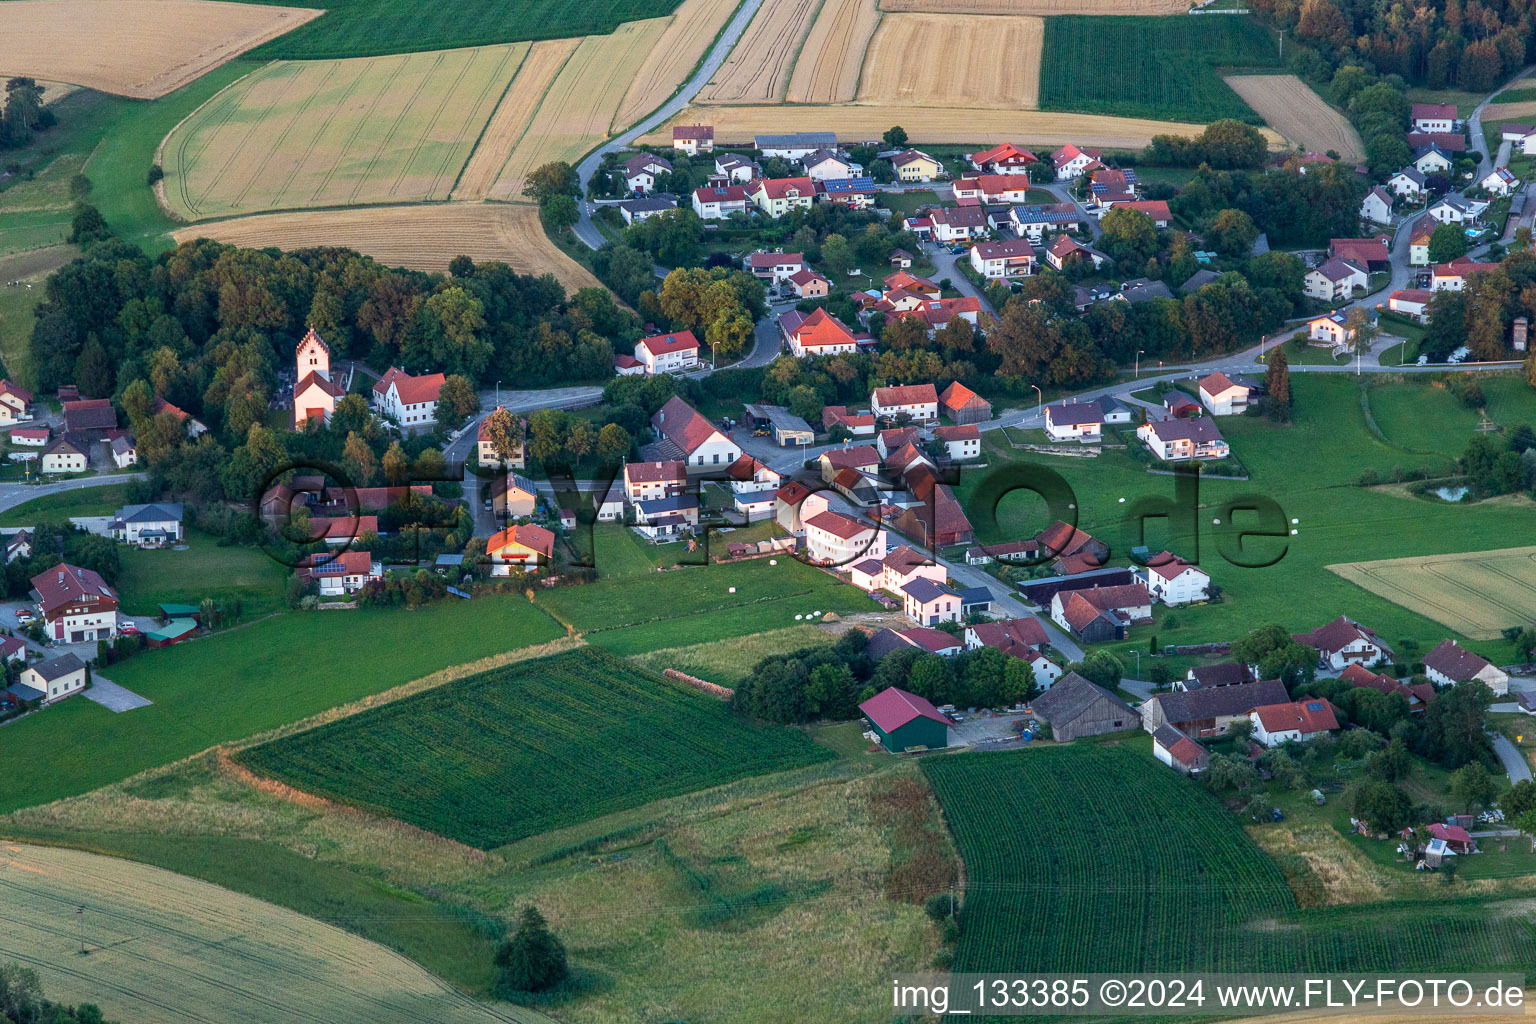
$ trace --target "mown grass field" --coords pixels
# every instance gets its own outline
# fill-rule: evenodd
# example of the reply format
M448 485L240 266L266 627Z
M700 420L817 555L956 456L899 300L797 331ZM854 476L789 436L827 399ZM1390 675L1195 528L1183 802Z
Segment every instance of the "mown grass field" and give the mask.
M248 620L283 608L286 581L290 570L255 547L221 546L210 536L191 530L186 533L187 550L145 550L125 546L120 549L121 572L117 582L123 613L136 616L158 615L158 603L198 604L205 596L225 605L236 599L242 603L242 616Z
M372 810L484 850L650 801L762 773L807 764L832 757L797 730L752 725L733 716L723 702L661 679L602 652L582 649L499 669L241 752L236 760L251 769L299 789Z
M1445 475L1472 435L1468 420L1458 415L1441 424L1443 435L1429 445L1410 419L1418 407L1449 413L1438 390L1420 377L1374 386L1364 377L1369 407L1388 409L1382 440L1367 426L1360 387L1353 375L1297 374L1293 375L1294 423L1279 427L1260 417L1222 418L1219 427L1251 474L1251 481L1202 481L1199 496L1200 560L1225 595L1220 603L1173 612L1177 625L1167 625L1168 610L1158 608L1156 628L1138 631L1118 651L1145 650L1153 631L1161 644L1229 639L1257 625L1276 621L1295 631L1312 628L1342 613L1370 625L1396 647L1402 637L1419 641L1425 650L1447 637L1446 627L1334 576L1325 567L1334 563L1504 548L1528 534L1532 506L1523 499L1456 505L1418 500L1402 492L1358 486L1368 470L1387 480L1398 469ZM1038 464L1062 474L1077 495L1079 525L1111 545L1113 558L1122 560L1139 540L1127 511L1140 496L1174 496L1173 479L1151 475L1126 453L1111 451L1094 459L1024 458L991 434L984 434L984 450L992 467ZM1278 503L1295 535L1283 539L1252 538L1244 544L1259 556L1246 559L1255 565L1284 552L1274 564L1248 568L1230 564L1217 550L1216 507L1243 494L1264 494ZM1034 535L1048 523L1021 497L1004 498L995 518L978 505L979 486L989 470L963 474L957 490L983 543ZM1508 429L1520 423L1536 423L1536 393L1515 373L1482 378L1490 418ZM1507 664L1513 652L1502 640L1468 643L1482 655ZM1169 542L1166 521L1148 520L1147 542L1156 548Z
M519 41L607 34L624 22L660 17L671 13L681 0L607 0L601 4L583 0L527 0L513 5L491 0L470 0L454 4L423 4L405 0L295 0L290 6L322 8L327 12L318 19L251 52L254 57L289 59L329 59L449 49Z
M0 526L30 526L43 521L57 522L73 516L98 516L109 515L124 504L126 496L126 484L107 484L98 486L62 491L35 498L0 513Z
M5 742L0 747L0 812L85 792L220 743L247 737L405 683L444 668L558 638L564 631L523 597L490 597L476 600L472 615L457 603L440 603L411 612L376 610L276 615L208 638L142 654L112 667L109 678L154 701L154 705L118 715L79 697L5 726Z
M1128 117L1205 122L1227 117L1260 124L1259 116L1221 79L1217 69L1280 67L1276 44L1267 29L1246 16L1198 17L1072 17L1046 18L1039 94L1041 110L1071 110Z
M1233 971L1407 971L1445 968L1527 971L1525 953L1533 937L1532 910L1512 903L1496 911L1471 903L1374 904L1367 907L1301 911L1278 869L1206 790L1128 748L1081 744L1069 747L924 759L921 763L939 798L965 864L967 892L954 968L961 971L1188 970ZM1050 842L1016 824L1022 821L1050 821ZM1105 865L1104 850L1118 851L1113 867Z

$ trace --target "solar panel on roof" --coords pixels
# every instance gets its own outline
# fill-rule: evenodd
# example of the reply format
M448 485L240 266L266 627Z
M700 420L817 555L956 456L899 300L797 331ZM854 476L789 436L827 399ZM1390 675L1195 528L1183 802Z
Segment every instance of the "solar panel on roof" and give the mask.
M1310 702L1306 704L1307 711L1319 712L1324 708L1321 702Z

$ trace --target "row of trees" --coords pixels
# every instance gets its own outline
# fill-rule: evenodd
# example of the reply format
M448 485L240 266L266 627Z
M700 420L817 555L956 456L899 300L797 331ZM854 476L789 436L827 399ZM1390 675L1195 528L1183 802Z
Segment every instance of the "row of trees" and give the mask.
M43 131L57 123L55 115L43 105L44 88L31 77L13 77L6 81L4 105L0 110L0 150L21 148L30 144L38 132Z

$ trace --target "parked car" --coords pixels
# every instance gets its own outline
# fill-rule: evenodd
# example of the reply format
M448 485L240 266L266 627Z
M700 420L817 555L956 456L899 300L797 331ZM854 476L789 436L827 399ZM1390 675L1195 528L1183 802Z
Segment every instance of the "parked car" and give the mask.
M34 621L35 615L28 609L22 608L16 610L15 615L17 622L24 625Z
M131 636L140 635L140 630L132 621L120 623L120 633Z

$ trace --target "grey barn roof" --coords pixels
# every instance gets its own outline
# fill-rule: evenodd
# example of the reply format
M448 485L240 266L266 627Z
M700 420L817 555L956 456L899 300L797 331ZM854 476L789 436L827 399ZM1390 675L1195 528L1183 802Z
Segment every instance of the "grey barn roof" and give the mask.
M1191 691L1156 694L1150 700L1158 701L1168 722L1194 721L1223 716L1241 715L1254 707L1291 702L1282 681L1275 679L1246 684L1195 689Z
M1030 708L1038 716L1055 725L1072 721L1078 717L1100 697L1107 699L1134 715L1136 711L1114 694L1074 672L1069 672L1058 680L1043 694L1031 702Z

